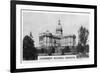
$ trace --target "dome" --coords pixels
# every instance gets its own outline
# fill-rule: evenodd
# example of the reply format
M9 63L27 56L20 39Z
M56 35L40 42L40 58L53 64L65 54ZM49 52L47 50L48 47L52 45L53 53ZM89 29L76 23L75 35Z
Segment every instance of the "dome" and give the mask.
M58 24L56 30L62 30L62 27L59 19Z
M58 25L56 29L57 30L62 30L62 26L60 25Z
M48 30L44 33L48 36L52 36L52 32L51 34Z

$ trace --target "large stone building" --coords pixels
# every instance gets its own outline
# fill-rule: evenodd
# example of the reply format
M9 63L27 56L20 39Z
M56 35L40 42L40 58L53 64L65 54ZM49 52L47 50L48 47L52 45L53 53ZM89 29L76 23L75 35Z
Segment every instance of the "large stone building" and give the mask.
M74 35L63 35L63 31L62 26L60 21L59 19L58 24L56 28L56 32L57 33L53 34L48 31L44 32L45 33L40 33L39 36L39 43L41 48L44 48L48 50L54 48L55 49L55 53L60 53L63 51L60 51L66 47L71 47L75 46L75 40L76 36Z

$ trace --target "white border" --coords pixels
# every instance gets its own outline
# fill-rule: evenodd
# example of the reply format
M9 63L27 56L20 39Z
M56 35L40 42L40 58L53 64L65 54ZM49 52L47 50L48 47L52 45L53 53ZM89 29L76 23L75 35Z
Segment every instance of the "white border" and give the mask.
M92 9L75 8L56 7L42 6L27 5L16 5L16 67L17 69L30 68L34 68L47 67L62 66L68 66L77 65L81 65L94 64L94 10ZM90 35L89 39L90 37L90 55L89 53L90 57L87 59L72 59L68 61L65 60L56 62L52 61L48 62L34 61L30 61L21 63L21 45L20 47L21 41L20 43L21 36L20 38L21 34L21 30L20 27L21 29L20 25L21 26L20 11L21 9L25 9L38 10L52 10L56 11L54 10L59 11L65 11L80 12L89 12L90 14L89 18L90 16L90 30L89 30L90 32L89 36Z

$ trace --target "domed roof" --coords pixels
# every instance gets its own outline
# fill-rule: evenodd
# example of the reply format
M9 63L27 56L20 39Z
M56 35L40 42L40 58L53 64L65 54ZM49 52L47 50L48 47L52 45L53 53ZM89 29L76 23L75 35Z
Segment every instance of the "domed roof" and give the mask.
M52 36L52 32L51 34L48 30L44 33L48 36Z
M62 27L59 19L58 24L56 30L62 30Z

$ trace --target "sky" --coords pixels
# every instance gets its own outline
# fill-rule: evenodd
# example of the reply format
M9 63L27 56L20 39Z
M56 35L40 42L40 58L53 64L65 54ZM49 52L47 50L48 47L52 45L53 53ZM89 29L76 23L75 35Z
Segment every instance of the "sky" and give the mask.
M58 25L58 20L62 21L61 22L62 27L63 31L63 35L71 35L75 34L76 36L76 45L78 41L78 31L81 25L87 28L88 30L89 28L89 14L79 13L70 13L64 12L66 13L61 12L57 12L59 13L55 12L37 11L23 11L22 15L23 17L23 21L22 19L23 25L23 37L22 37L23 39L25 35L29 35L30 32L32 32L33 38L35 42L34 45L35 43L35 47L38 47L39 45L39 33L41 33L47 31L47 30L54 34L55 34L57 25Z

